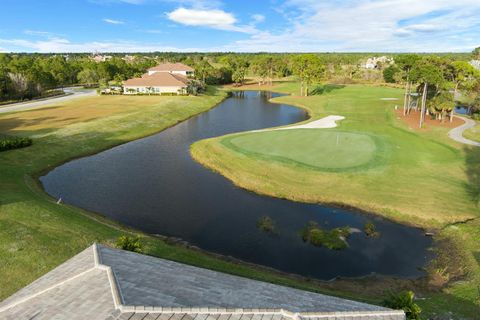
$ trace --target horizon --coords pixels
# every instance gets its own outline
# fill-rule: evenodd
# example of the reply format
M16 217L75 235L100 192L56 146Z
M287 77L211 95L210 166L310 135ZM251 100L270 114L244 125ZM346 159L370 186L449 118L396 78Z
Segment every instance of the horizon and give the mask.
M90 52L121 53L181 52L188 53L305 53L468 53L480 44L477 36L480 32L480 2L473 0L460 0L454 3L443 0L429 0L422 2L411 0L355 0L341 1L331 0L320 2L309 0L273 0L261 2L248 1L241 3L225 0L206 1L180 0L85 0L68 3L52 0L39 2L31 0L19 1L6 0L0 15L0 52L9 53L86 53Z

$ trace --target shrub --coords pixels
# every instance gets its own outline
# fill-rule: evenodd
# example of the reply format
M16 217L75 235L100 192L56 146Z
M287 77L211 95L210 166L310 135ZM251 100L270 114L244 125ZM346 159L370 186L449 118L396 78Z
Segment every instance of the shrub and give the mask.
M3 151L21 148L29 146L32 144L32 139L31 139L27 137L19 137L0 135L0 152Z
M334 250L338 250L346 248L348 245L346 239L351 233L350 228L348 227L335 228L330 230L325 230L320 227L316 222L310 221L301 233L303 241L308 242L315 246L323 246L329 249Z
M143 246L138 237L120 236L117 240L117 247L123 250L131 251L134 252L141 253L142 251Z
M273 233L275 230L275 223L271 217L267 216L263 216L258 220L257 225L258 229L259 229L264 232L271 233Z
M372 237L376 238L380 236L380 232L377 231L374 223L370 221L367 221L364 226L364 231L367 236L368 237Z
M399 310L401 309L405 312L407 319L420 319L421 308L414 302L414 293L411 291L404 291L397 294L390 292L387 297L382 304L386 307Z
M395 83L395 74L399 72L400 70L394 65L392 65L383 70L383 77L386 83Z

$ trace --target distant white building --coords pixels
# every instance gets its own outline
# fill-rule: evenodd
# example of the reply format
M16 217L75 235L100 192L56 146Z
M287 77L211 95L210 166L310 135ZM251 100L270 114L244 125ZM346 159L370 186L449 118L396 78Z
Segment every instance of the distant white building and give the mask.
M124 94L186 94L189 81L189 78L194 75L194 69L181 63L165 63L149 69L147 73L138 78L129 79L123 82Z
M362 67L366 69L376 69L380 67L380 65L389 65L393 63L395 63L394 62L393 58L385 56L380 56L382 57L374 57L368 58L364 64L362 64Z
M472 60L469 62L470 64L471 65L478 70L480 70L480 60Z
M182 75L186 77L189 77L194 75L194 69L188 66L181 63L165 63L158 65L149 69L148 70L148 75L152 75L155 73L162 72L166 72L172 74L178 74Z
M92 60L98 63L100 62L104 62L109 60L112 59L112 56L108 55L105 55L97 54L92 57Z

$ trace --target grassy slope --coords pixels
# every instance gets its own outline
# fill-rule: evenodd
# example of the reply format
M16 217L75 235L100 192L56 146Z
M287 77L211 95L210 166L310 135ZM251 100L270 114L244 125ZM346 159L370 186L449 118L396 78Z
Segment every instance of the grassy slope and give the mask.
M465 138L480 142L480 125L476 124L478 125L474 127L463 132L463 135Z
M389 88L357 86L348 86L322 95L307 97L286 96L274 99L274 101L302 106L309 111L313 119L335 114L346 116L337 130L368 133L384 141L387 155L386 163L382 166L359 170L355 172L324 172L277 161L271 161L267 158L238 152L222 144L223 137L199 141L192 146L192 155L201 163L219 172L240 186L260 193L299 201L337 203L346 204L375 212L396 220L426 227L441 227L450 223L472 219L477 219L471 223L458 226L465 233L442 231L438 237L447 237L461 248L465 263L459 268L468 269L468 281L453 285L442 294L436 295L422 303L429 311L454 310L462 313L469 308L462 305L466 301L477 303L477 309L480 302L476 286L480 284L480 271L477 263L471 261L475 253L480 250L478 233L468 231L479 227L479 212L478 208L480 173L477 163L480 159L480 151L456 144L445 136L448 129L434 128L422 133L412 132L398 119L394 118L393 107L401 102L378 100L382 97L401 97L403 91ZM296 84L283 84L273 89L278 91L297 92ZM450 305L445 305L441 299L456 301ZM433 270L446 277L449 271Z

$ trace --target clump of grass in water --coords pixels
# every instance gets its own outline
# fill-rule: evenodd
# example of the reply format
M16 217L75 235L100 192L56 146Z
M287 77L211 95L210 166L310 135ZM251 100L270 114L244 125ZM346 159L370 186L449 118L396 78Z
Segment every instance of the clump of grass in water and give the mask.
M380 232L379 231L378 232L374 223L370 221L367 221L364 226L364 231L367 236L368 237L377 238L380 236Z
M302 231L301 234L303 241L307 242L315 246L323 246L329 249L334 250L340 250L349 247L346 240L351 233L350 227L346 226L346 227L335 228L330 230L325 230L320 227L317 222L311 221L307 225Z
M275 227L275 223L273 219L271 217L267 216L263 216L258 220L257 225L258 229L264 232L269 233L274 233L276 228Z

